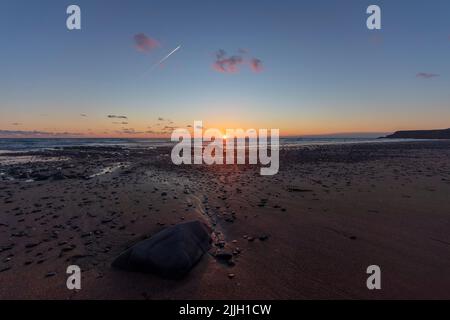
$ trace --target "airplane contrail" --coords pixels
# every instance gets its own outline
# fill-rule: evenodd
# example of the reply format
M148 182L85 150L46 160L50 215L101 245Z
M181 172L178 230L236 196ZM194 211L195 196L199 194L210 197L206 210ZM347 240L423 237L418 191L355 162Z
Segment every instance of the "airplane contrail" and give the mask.
M156 67L160 65L165 61L173 54L181 48L181 45L178 46L178 47L173 50L168 54L152 67L152 70Z

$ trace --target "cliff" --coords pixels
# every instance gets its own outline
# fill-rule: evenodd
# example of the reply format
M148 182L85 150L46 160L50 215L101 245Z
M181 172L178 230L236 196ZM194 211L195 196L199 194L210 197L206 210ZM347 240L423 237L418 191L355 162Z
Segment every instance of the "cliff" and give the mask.
M385 137L383 138L396 139L450 139L450 127L449 129L431 130L420 130L402 131L398 131L392 134Z

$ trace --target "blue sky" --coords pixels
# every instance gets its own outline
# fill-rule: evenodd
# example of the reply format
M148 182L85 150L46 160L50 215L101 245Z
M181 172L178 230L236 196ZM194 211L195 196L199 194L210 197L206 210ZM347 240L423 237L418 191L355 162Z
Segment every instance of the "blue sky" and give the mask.
M309 134L335 132L387 131L449 127L450 111L450 2L443 0L421 1L366 1L362 0L276 1L193 1L98 1L46 1L2 0L0 7L0 129L14 131L70 132L97 135L122 135L121 131L140 136L159 123L157 118L171 119L171 125L184 126L202 119L207 126L280 128L284 134ZM218 49L226 50L227 57L239 56L245 61L237 66L238 72L217 72L213 67ZM71 4L80 5L82 13L82 31L69 31L66 27L66 7ZM367 30L365 9L371 4L378 4L382 10L382 30ZM160 46L147 52L137 51L133 36L140 33L159 42ZM180 44L181 48L160 67L152 69L153 65ZM127 125L113 124L107 114L127 115ZM252 71L250 61L255 58L261 61L262 70ZM418 76L420 72L431 77Z

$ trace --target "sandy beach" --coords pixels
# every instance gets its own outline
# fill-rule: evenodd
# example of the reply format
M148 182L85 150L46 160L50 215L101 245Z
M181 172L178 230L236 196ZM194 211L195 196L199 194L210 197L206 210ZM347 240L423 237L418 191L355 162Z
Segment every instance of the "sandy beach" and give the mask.
M258 166L242 165L208 165L175 166L170 160L170 148L134 149L115 147L71 147L52 150L1 155L10 159L0 165L0 299L420 299L450 298L450 141L407 142L313 146L280 150L280 172L274 176L260 176ZM112 268L111 263L123 250L169 226L192 220L202 220L213 229L214 242L210 251L182 280L168 280L149 274L126 272ZM66 289L66 267L73 263L82 268L82 289L73 291ZM366 268L374 264L380 266L382 273L382 290L368 290ZM218 249L234 257L226 262L214 256ZM42 161L23 161L28 156Z

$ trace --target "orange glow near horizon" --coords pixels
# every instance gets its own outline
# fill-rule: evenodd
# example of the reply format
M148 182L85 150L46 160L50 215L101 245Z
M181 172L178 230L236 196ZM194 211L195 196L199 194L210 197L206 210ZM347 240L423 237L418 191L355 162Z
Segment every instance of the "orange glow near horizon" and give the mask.
M340 133L386 133L403 130L446 129L449 125L446 117L441 117L438 121L433 117L412 118L396 117L387 118L375 117L369 117L338 119L328 116L303 118L298 116L275 118L262 117L256 119L234 116L224 117L210 117L203 120L204 130L208 128L218 128L223 134L223 139L226 139L226 129L234 129L241 128L245 130L252 128L257 130L261 128L271 129L278 128L281 136L326 135ZM189 120L178 119L174 117L172 120L158 123L156 116L141 116L137 114L129 115L126 120L116 119L109 119L103 115L91 115L87 117L78 116L74 119L69 119L60 115L44 117L25 115L14 117L14 122L8 122L4 119L0 119L0 130L11 132L29 132L23 137L34 136L33 131L47 133L51 137L59 136L63 137L67 136L91 138L169 138L173 128L187 128L191 131L195 119ZM4 133L0 132L0 137L14 137ZM45 137L45 134L41 134L37 137ZM160 130L165 127L165 131Z

